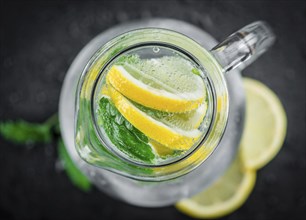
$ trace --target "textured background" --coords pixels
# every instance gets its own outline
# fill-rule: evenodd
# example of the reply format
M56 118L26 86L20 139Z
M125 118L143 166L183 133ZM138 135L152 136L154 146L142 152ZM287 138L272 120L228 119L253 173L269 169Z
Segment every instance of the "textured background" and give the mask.
M60 90L66 71L75 56L86 43L100 32L114 25L125 21L153 17L164 17L184 20L204 29L220 40L239 28L255 20L266 20L273 28L278 38L274 47L255 63L243 71L243 75L252 77L263 82L274 90L284 104L288 117L288 134L283 148L274 161L259 172L256 186L248 201L239 210L224 219L305 219L305 92L305 73L306 49L305 44L306 10L305 1L155 1L89 1L85 2L75 1L32 1L18 2L1 0L1 20L0 33L1 37L0 88L0 120L23 118L35 122L41 122L57 110ZM115 200L94 189L89 193L84 193L73 187L66 175L56 169L57 153L53 144L31 148L23 148L7 142L0 137L0 219L155 219L190 219L171 207L152 209L134 207Z

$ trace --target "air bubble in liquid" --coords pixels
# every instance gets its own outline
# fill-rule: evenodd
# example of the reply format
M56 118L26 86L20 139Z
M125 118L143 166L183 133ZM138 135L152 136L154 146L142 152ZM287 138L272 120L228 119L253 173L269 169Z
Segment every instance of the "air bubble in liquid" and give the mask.
M153 51L154 53L158 53L160 50L160 48L158 47L153 47Z

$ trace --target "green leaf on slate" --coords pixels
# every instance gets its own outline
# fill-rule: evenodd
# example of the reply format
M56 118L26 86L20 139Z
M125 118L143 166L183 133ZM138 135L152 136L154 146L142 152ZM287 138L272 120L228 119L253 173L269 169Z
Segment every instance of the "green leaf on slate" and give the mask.
M47 143L52 141L53 136L53 132L58 135L60 135L59 126L58 116L59 115L55 114L42 124L34 123L30 123L23 120L13 121L0 122L0 133L5 139L17 144L38 143ZM84 191L89 191L91 187L91 182L87 178L76 166L70 157L62 140L60 139L58 142L58 153L60 158L64 165L65 170L72 183L79 188Z
M52 139L52 129L59 126L58 118L57 114L56 114L51 117L45 122L40 124L38 123L30 123L23 120L13 121L0 122L0 135L2 135L5 139L17 144L38 143L47 143L51 141Z
M73 184L80 189L86 192L87 192L91 189L92 185L88 178L84 175L74 163L72 159L71 159L63 142L62 139L59 139L58 144L58 151L59 157L63 163L64 167L65 170L67 175Z
M0 134L6 139L15 143L21 144L32 143L38 143L36 142L45 143L50 142L52 138L52 132L50 132L51 127L47 124L41 124L31 123L21 120L19 120L15 122L11 121L4 122L0 122Z

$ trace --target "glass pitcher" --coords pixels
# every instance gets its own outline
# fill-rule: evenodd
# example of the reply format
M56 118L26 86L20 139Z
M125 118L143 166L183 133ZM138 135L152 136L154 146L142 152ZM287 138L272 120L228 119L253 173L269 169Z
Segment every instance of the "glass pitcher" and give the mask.
M104 34L104 42L98 46L93 42L78 55L71 68L75 67L77 61L81 60L77 68L71 69L65 80L61 95L60 108L60 114L61 128L64 140L72 157L80 168L100 189L114 197L135 205L152 207L170 205L183 198L191 196L205 188L221 175L234 157L242 131L244 112L244 101L243 90L230 92L235 85L229 85L225 76L229 70L234 75L231 70L242 64L245 66L266 50L274 42L274 37L269 27L263 22L254 22L231 35L221 43L214 47L209 51L195 41L182 34L181 28L162 29L179 25L185 27L184 34L189 27L194 32L199 30L184 23L173 21L154 20L143 24L121 26L121 30L115 28ZM166 54L170 51L187 57L206 73L203 79L207 83L210 102L206 119L206 131L196 145L187 152L174 160L155 164L140 163L122 155L114 149L104 135L100 132L95 115L95 105L99 92L100 85L105 76L107 68L116 58L131 51L139 51L147 57L149 49L162 49ZM223 149L222 142L228 142L227 149ZM232 100L231 93L235 93L237 101ZM127 32L115 37L123 29ZM107 35L114 38L106 41ZM230 114L232 110L236 111L235 116ZM97 52L89 54L89 50ZM70 133L72 125L74 133ZM224 134L227 128L229 134ZM147 27L142 30L138 27ZM68 93L75 95L69 97ZM167 22L172 24L167 26Z

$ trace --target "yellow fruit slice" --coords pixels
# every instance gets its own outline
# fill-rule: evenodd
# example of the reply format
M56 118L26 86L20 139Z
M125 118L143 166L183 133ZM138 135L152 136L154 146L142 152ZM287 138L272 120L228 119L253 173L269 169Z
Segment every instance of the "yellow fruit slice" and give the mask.
M247 78L244 78L243 82L246 93L246 99L247 103L246 108L246 119L244 132L243 134L240 148L243 161L247 169L257 169L261 168L274 158L283 144L286 134L287 120L284 108L276 95L267 87L263 84L255 80Z
M174 152L174 150L170 149L159 143L153 140L150 140L150 144L158 155L161 157L165 157L169 155L172 155Z
M138 104L134 103L136 106L138 108L153 118L171 127L176 127L185 130L190 130L198 128L201 124L205 116L207 109L207 103L205 102L198 107L198 108L187 112L181 113L176 113L164 112L147 108Z
M102 86L101 90L101 94L104 96L110 97L109 96L111 95L109 93L107 84L106 84Z
M188 199L184 199L176 204L176 208L187 215L192 217L199 218L218 218L226 215L234 211L240 207L246 200L254 187L256 180L256 172L251 170L244 169L241 161L238 157L229 168L224 175L208 188L196 195Z
M138 104L134 103L133 103L137 108L158 121L160 121L165 124L170 126L171 127L176 127L180 128L184 130L190 130L198 128L201 124L206 114L207 110L207 102L202 103L198 108L187 112L181 113L175 113L163 112L147 108ZM101 95L107 96L109 97L110 95L108 91L108 87L106 83L105 85L102 86L101 91Z
M166 125L161 122L154 119L140 110L134 105L126 98L115 89L112 86L108 85L108 91L113 102L120 113L135 127L143 133L150 138L171 149L178 150L187 150L194 145L201 135L201 132L197 129L190 130L186 131L178 128L173 128Z
M202 104L196 109L192 110L188 112L180 113L171 113L167 115L166 115L160 120L164 123L169 125L173 127L178 127L183 129L186 130L194 129L199 127L203 120L207 110L207 104L206 102Z
M195 109L204 101L206 94L205 86L200 76L190 73L190 78L189 80L194 82L194 91L186 92L175 91L175 90L158 79L152 77L148 74L142 72L127 63L124 67L116 65L112 66L107 75L107 81L117 90L122 94L128 98L138 103L147 107L163 111L170 112L184 112L189 111ZM155 85L154 87L148 83L143 83L150 81ZM142 81L137 79L141 77L146 79ZM173 80L176 80L173 74Z

